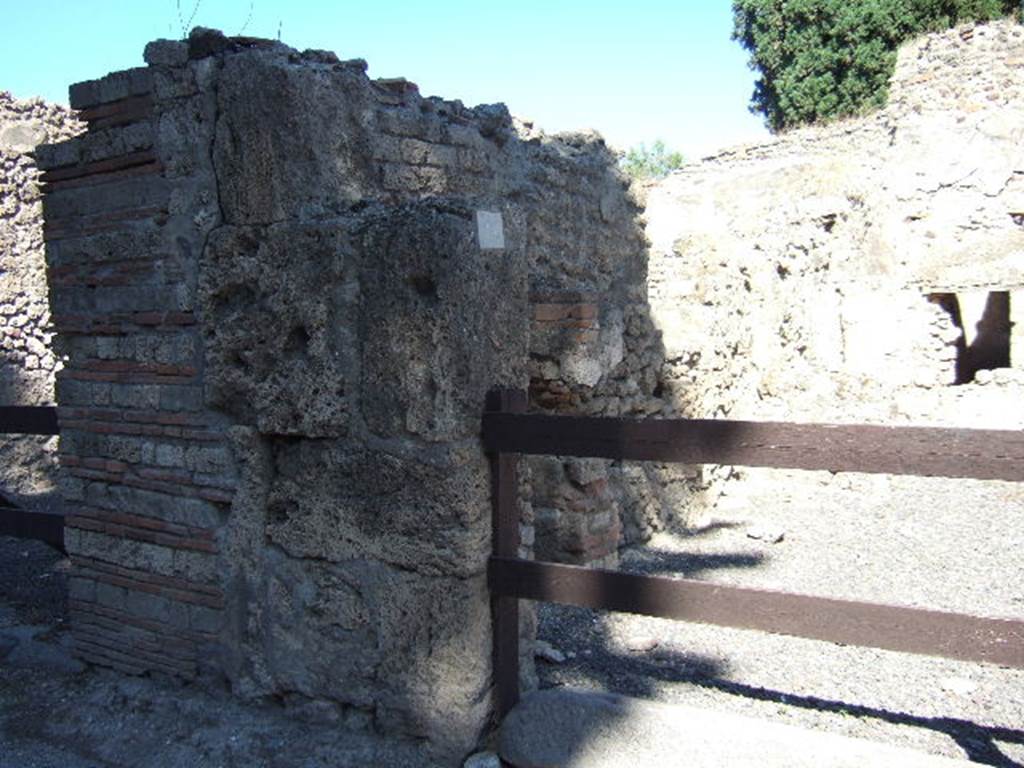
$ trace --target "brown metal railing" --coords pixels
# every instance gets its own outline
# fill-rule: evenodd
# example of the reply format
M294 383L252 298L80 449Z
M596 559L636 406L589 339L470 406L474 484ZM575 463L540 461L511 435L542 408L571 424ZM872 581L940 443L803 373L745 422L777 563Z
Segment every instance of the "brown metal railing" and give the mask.
M64 515L55 513L31 511L20 508L0 496L0 535L42 541L64 552ZM0 406L0 435L58 435L57 408L44 406Z
M778 633L847 644L1024 668L1024 622L716 584L703 581L650 576L518 559L520 533L517 497L516 455L525 454L686 463L708 463L783 468L1024 481L1024 433L1018 431L868 426L848 426L682 419L660 420L572 417L526 414L526 393L518 390L496 390L490 394L482 426L484 446L491 456L494 545L488 573L494 620L494 661L498 716L502 717L517 703L519 695L518 600L529 599Z

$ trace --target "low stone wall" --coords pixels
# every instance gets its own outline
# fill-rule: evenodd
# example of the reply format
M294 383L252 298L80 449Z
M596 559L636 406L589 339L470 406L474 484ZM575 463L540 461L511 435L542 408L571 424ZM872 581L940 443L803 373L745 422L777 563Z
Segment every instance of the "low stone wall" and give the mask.
M0 91L0 405L52 405L54 401L54 373L59 367L59 355L53 350L43 246L43 233L38 172L32 152L39 144L67 139L83 129L69 109L37 100L20 100ZM20 437L0 439L0 494L28 506L49 506L58 503L53 497L56 480L56 438Z

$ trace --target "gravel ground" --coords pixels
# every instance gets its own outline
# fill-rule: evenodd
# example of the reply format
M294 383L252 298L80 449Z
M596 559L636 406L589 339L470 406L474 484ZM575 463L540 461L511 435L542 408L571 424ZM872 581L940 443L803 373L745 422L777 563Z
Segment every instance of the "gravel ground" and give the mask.
M1024 618L1024 487L1007 483L752 470L732 486L715 511L686 531L659 534L646 546L623 553L623 570L838 597L920 606L999 617ZM564 664L538 663L542 687L570 685L739 713L1000 766L1024 766L1024 671L657 619L548 605L540 607L540 637L572 656Z
M0 537L0 628L16 624L27 625L45 625L59 631L65 622L67 585L65 576L70 562L55 550L39 542Z

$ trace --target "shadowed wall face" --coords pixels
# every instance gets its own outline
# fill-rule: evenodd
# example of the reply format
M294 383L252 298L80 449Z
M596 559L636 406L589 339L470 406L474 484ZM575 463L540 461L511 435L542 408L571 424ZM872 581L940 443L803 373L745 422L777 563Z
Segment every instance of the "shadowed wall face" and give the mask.
M146 47L147 66L72 86L71 99L90 129L79 139L42 148L39 162L46 171L47 254L55 324L70 358L58 381L62 434L63 493L70 506L67 541L73 561L71 612L80 656L131 673L158 671L186 677L224 676L241 696L275 696L299 711L329 712L350 727L369 728L422 748L424 759L453 763L474 745L491 712L490 611L484 569L490 546L489 470L478 439L484 395L493 386L527 387L532 290L606 290L599 315L607 329L597 381L614 379L642 329L611 304L642 301L643 258L636 213L610 152L596 135L551 138L513 121L501 104L474 108L421 95L407 81L369 81L362 62L199 30L185 43L160 41ZM524 499L524 541L531 541L530 504Z

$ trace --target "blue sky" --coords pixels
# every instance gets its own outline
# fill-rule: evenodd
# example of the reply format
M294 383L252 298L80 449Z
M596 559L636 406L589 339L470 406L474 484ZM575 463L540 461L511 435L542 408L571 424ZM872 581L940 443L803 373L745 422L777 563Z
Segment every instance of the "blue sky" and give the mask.
M588 127L600 130L611 143L622 148L660 138L692 159L715 148L767 136L760 119L746 110L754 79L741 46L730 40L731 13L729 0L637 0L627 3L521 0L515 4L453 0L344 3L309 0L201 0L192 23L238 33L280 39L293 47L331 49L343 58L366 58L371 77L404 77L417 83L424 94L457 98L469 105L502 101L514 112L550 132ZM35 95L65 103L68 84L141 64L142 49L149 39L182 36L176 0L0 0L0 16L4 21L4 44L0 49L0 88L22 98ZM192 14L195 0L180 0L182 22Z

